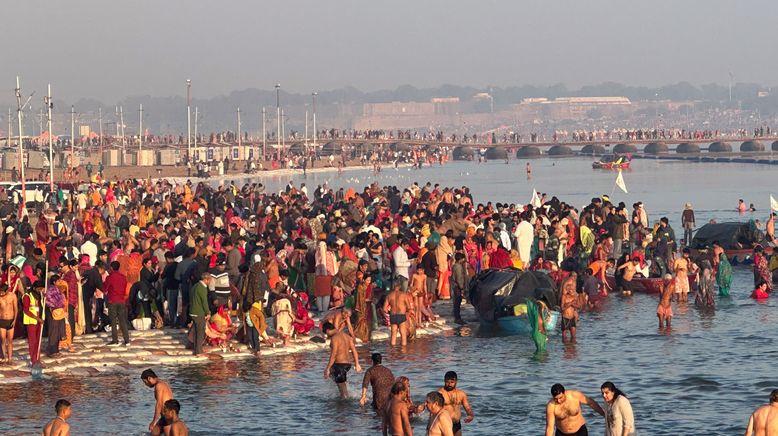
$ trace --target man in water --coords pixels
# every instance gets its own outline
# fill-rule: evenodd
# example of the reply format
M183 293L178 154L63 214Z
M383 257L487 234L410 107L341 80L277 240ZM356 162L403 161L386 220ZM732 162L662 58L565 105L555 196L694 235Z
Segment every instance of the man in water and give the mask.
M391 370L382 365L382 355L379 353L373 353L371 357L374 365L366 371L363 379L362 388L362 395L359 402L360 406L364 406L367 401L367 388L369 384L372 388L372 407L381 414L389 400L391 388L394 382L395 378Z
M357 373L362 371L359 361L359 357L354 342L351 337L342 331L338 331L330 321L323 323L322 328L330 339L330 343L331 351L329 360L324 372L324 379L331 377L338 387L341 398L348 398L347 381L347 374L351 367L349 356L349 352L353 355L355 369Z
M401 286L399 282L394 282L393 289L387 296L383 308L384 312L390 313L390 342L392 346L396 345L396 338L399 330L401 340L401 345L406 347L407 343L408 329L407 313L413 306L413 302L409 293L401 291Z
M640 258L636 256L619 267L618 270L624 270L620 278L617 274L616 283L617 290L621 289L623 296L631 296L633 287L632 280L637 271L638 266L640 263Z
M1 350L0 355L4 356L4 360L0 360L0 363L6 362L10 363L12 359L14 330L14 326L18 313L18 304L15 292L9 292L8 286L4 284L0 286L0 342Z
M166 401L162 409L162 415L168 424L168 429L165 433L165 436L189 436L189 429L178 416L178 414L181 410L181 405L177 400L171 399Z
M766 405L761 406L754 411L750 417L747 429L744 436L765 436L778 434L778 389L771 391L769 399L770 403Z
M663 329L663 321L665 324L667 329L670 329L671 325L671 320L673 316L672 305L672 297L675 291L675 282L670 274L664 274L663 283L660 301L657 308L657 314L659 321L659 329Z
M562 318L561 322L562 336L563 342L565 338L565 332L570 332L570 341L575 342L576 336L576 327L579 316L578 311L578 296L576 290L576 281L573 279L568 279L563 282L562 287L561 307L562 311Z
M382 432L383 436L387 436L390 434L393 436L413 436L413 431L409 419L409 411L408 404L405 400L407 393L406 385L401 381L396 381L391 388L391 397L382 417Z
M595 400L578 391L566 391L564 387L560 384L554 384L551 388L552 399L547 403L546 418L546 436L587 436L588 432L585 419L582 414L581 405L583 403L587 404L590 408L602 416L605 416L605 412Z
M461 415L461 408L464 407L467 416L464 420L465 424L473 421L474 415L471 407L469 403L467 395L464 391L457 389L458 375L453 371L448 371L444 376L444 386L437 391L444 397L444 408L450 415L452 422L452 431L455 436L461 436L462 432Z
M688 276L693 267L693 263L690 259L690 249L686 246L682 252L682 256L675 260L673 267L675 274L675 294L677 302L688 302L688 294L690 289Z
M153 436L158 436L164 433L167 434L169 427L169 423L165 418L163 414L163 407L166 402L173 398L173 393L168 383L162 380L150 369L146 369L141 373L141 378L145 385L154 389L154 393L156 402L153 417L149 426L149 430Z
M70 426L66 421L72 415L71 403L64 399L59 399L55 405L57 416L45 425L42 432L43 436L70 436Z
M429 417L426 436L453 436L453 423L450 414L444 407L444 400L443 396L440 392L434 391L427 394L426 399L426 407L429 412Z

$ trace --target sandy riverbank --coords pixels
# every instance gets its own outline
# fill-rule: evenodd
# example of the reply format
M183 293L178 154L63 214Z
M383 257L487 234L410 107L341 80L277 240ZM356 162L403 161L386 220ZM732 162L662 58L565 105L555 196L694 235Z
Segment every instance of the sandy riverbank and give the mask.
M63 352L60 357L53 359L44 356L41 360L44 366L44 377L76 376L83 377L134 371L141 367L164 365L182 365L195 364L213 360L234 360L255 358L246 345L233 341L229 345L235 350L216 348L206 349L206 353L197 357L185 348L186 338L186 330L178 329L163 329L165 330L130 331L131 343L129 347L107 347L111 334L107 332L74 337L74 353ZM0 383L19 383L31 380L28 348L26 340L15 340L14 345L14 354L12 364L0 366ZM328 343L312 342L311 337L299 337L286 347L278 346L274 348L262 345L260 358L271 356L328 349ZM417 329L417 337L440 335L455 328L450 314L451 302L442 301L435 304L435 311L440 315L437 322L430 323L428 327ZM385 341L389 339L389 328L383 325L373 332L372 341ZM467 320L475 316L472 308L463 308L463 314ZM41 348L45 351L46 337ZM364 348L365 344L360 344L358 348Z

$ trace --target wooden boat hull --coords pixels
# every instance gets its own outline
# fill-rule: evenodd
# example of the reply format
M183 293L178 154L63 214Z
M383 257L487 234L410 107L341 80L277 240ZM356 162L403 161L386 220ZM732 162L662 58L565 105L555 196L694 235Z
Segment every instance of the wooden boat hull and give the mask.
M662 292L663 279L659 277L653 278L637 277L633 277L632 282L634 284L633 291L648 294L658 294ZM616 288L615 277L608 275L606 279L610 287L615 290ZM689 281L690 290L696 275L691 274L686 277Z
M732 266L743 265L753 265L753 249L736 249L734 250L724 250L725 253ZM692 249L692 256L694 260L698 262L705 259L712 262L712 253L710 249L696 250Z
M630 169L630 161L619 163L619 164L611 162L601 162L597 161L592 164L593 169L604 169L608 170L619 169Z
M510 316L497 318L494 324L497 327L503 332L510 334L524 334L528 335L532 332L527 315L523 315L521 316ZM549 319L546 322L546 330L549 335L557 333L560 317L560 313L556 311L550 311Z

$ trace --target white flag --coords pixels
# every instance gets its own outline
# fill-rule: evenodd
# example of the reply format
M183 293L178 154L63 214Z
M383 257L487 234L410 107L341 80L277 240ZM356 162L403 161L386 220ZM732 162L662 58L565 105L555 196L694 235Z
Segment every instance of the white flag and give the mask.
M618 174L615 183L617 187L619 187L624 193L628 193L623 177L621 169L620 171L619 169Z
M770 201L771 209L775 211L778 211L778 201L774 198L772 194L770 194Z
M530 203L533 207L537 208L542 206L541 200L536 190L534 189L533 188L533 193L531 198Z

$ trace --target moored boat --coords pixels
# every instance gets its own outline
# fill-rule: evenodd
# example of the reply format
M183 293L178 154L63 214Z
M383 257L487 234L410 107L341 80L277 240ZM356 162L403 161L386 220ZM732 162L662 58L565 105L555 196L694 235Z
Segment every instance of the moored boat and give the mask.
M531 334L532 330L531 326L530 326L528 317L525 313L524 315L514 316L506 316L498 318L495 320L494 324L502 331L509 334ZM554 310L550 310L547 317L544 320L544 324L547 334L553 334L557 333L559 324L560 313Z
M553 281L547 274L537 271L522 271L509 268L507 269L489 269L483 271L473 278L469 292L470 302L474 306L482 324L494 327L508 334L531 334L531 329L526 312L526 304L529 299L540 301L545 305L548 310L544 310L544 323L548 333L553 333L558 325L559 315L559 294Z
M718 243L721 247L732 265L750 265L753 261L753 248L758 244L765 246L765 250L769 252L772 248L767 246L764 233L757 228L754 220L746 222L729 222L705 224L696 231L691 244L692 258L698 262L705 259L711 261L713 256L712 249L714 243Z
M609 170L618 169L629 169L630 167L631 159L627 156L610 155L606 155L600 160L592 163L592 169L605 169Z
M659 277L639 277L635 276L632 280L634 286L632 291L636 292L650 294L658 294L662 292L663 278ZM608 284L612 289L616 289L615 277L611 275L607 275L606 278ZM696 274L689 274L688 277L690 288L690 290Z

